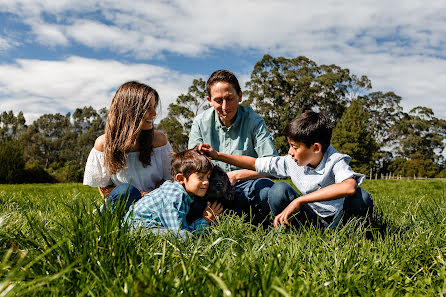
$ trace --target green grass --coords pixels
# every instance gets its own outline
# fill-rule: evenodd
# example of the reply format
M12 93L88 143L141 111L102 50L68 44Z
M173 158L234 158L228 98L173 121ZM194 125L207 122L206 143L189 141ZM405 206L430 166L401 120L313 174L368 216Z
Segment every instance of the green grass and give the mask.
M365 182L364 188L373 194L375 210L370 224L356 220L334 231L305 227L284 231L272 228L264 229L254 227L233 216L225 216L203 236L182 241L174 238L131 234L125 226L121 227L116 217L109 214L99 215L92 212L102 203L97 190L77 184L13 185L0 185L0 296L123 296L358 296L446 296L446 200L444 196L446 181L424 181L374 180Z

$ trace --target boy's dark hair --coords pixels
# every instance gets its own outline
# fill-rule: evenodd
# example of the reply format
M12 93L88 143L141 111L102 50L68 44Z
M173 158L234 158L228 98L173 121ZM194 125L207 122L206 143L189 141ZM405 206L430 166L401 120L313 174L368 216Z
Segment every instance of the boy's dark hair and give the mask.
M174 181L175 177L178 173L183 174L187 179L192 174L196 172L208 172L212 170L213 164L211 160L207 157L199 152L197 147L174 154L171 164L171 180Z
M307 110L299 116L294 119L287 124L284 131L284 135L294 141L304 143L308 148L315 143L320 143L322 148L323 154L327 150L331 140L332 134L333 125L331 121L327 115L323 112L318 113L310 110Z
M235 75L231 72L227 70L218 70L214 72L213 72L206 82L206 94L210 99L211 97L211 86L218 82L226 82L232 85L234 88L238 96L240 94L241 90L239 83Z

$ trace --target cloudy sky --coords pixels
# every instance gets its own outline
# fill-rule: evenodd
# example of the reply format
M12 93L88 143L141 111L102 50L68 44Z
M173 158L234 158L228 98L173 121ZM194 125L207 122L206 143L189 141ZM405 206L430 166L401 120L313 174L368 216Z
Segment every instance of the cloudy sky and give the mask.
M444 0L420 1L409 0L399 1L340 1L322 0L300 1L228 0L224 1L202 0L145 1L135 0L126 2L115 0L0 0L0 111L23 111L28 123L45 113L72 112L78 107L89 106L96 108L108 107L117 88L125 81L136 80L147 83L158 90L162 99L163 109L159 119L165 116L167 107L180 94L186 92L195 77L205 79L216 69L226 68L235 72L244 85L256 63L266 54L291 58L303 55L320 64L334 64L350 69L353 74L369 76L375 91L393 91L403 98L402 105L407 113L412 107L420 105L432 108L437 117L446 118L446 104L444 86L446 79L446 4Z

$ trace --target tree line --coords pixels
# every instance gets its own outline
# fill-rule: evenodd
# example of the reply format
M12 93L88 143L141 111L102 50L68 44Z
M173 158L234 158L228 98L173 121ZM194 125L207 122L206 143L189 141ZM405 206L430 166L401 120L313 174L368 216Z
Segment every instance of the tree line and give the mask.
M242 104L249 105L263 117L274 138L274 142L280 154L287 154L288 144L282 133L287 123L305 110L325 111L335 123L332 141L333 147L352 157L351 165L354 170L366 174L384 174L391 172L396 175L426 177L446 177L445 160L442 154L445 148L446 132L446 121L435 117L432 109L419 106L405 113L400 105L402 98L393 92L372 91L372 83L368 77L351 74L349 70L335 65L319 65L306 57L288 58L265 55L261 61L257 62L245 87ZM91 107L78 108L73 114L44 114L28 127L22 112L16 115L11 111L2 113L0 117L0 131L1 135L0 162L4 165L0 171L0 183L68 181L81 181L86 160L96 138L103 133L107 111L105 107L97 112ZM209 107L206 100L205 81L200 78L193 81L186 94L180 94L168 108L168 115L160 121L157 128L165 132L174 150L179 151L186 148L193 117Z

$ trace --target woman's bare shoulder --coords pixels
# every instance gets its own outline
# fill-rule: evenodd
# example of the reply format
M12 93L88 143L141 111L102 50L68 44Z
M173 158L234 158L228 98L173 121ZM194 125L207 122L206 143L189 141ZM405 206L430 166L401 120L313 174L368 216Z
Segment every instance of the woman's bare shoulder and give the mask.
M104 134L100 136L96 139L94 146L95 149L101 152L105 151L104 150L105 144L105 134Z
M154 133L153 146L154 148L159 147L166 145L168 141L167 136L163 133L159 131L155 130Z

